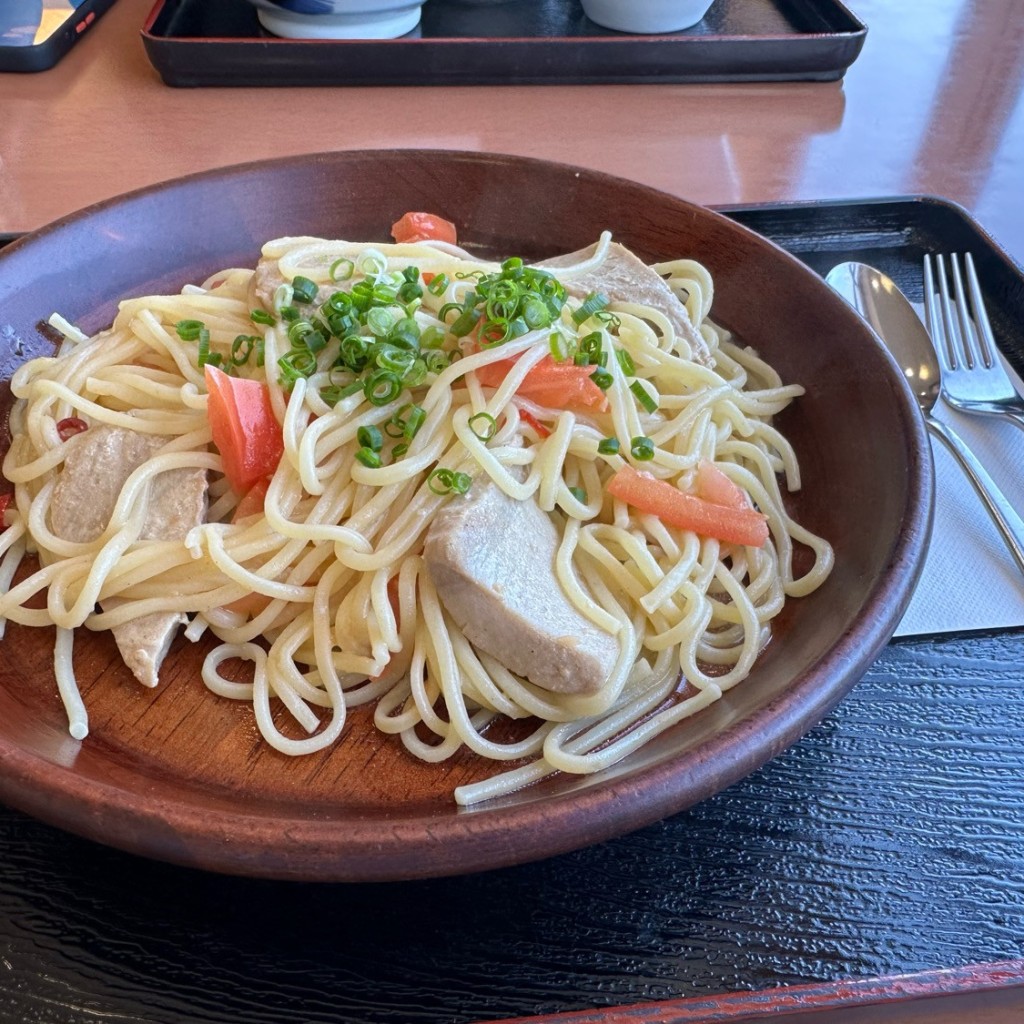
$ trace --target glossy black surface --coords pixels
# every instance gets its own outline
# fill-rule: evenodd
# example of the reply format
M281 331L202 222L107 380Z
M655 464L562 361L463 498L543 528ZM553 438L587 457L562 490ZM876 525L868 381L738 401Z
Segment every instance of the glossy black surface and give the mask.
M798 983L900 973L1021 957L1024 952L1024 631L893 642L856 688L821 725L760 771L690 811L618 840L532 865L461 878L383 885L299 885L220 877L145 861L64 834L11 811L0 810L0 1020L42 1024L161 1021L173 1024L472 1022L505 1017ZM853 255L881 265L912 293L920 290L918 250L969 243L994 274L991 303L1001 340L1018 356L1022 350L1024 290L1017 271L957 209L930 199L876 204L782 207L733 214L780 240L821 270Z
M587 18L577 0L507 0L503 3L478 5L460 0L430 0L424 5L420 27L398 40L309 41L276 39L261 27L253 7L244 0L159 0L142 36L150 59L168 85L486 84L823 80L838 79L856 58L864 42L865 27L839 0L717 0L701 23L686 31L658 36L631 36L602 28Z

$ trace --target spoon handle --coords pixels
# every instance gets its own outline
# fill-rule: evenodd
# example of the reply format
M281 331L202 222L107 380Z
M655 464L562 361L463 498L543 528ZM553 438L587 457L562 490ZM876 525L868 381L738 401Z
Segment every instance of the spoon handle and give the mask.
M1014 510L997 485L972 452L956 433L943 422L932 416L926 416L926 422L928 427L946 446L957 459L999 530L1019 567L1024 573L1024 522Z

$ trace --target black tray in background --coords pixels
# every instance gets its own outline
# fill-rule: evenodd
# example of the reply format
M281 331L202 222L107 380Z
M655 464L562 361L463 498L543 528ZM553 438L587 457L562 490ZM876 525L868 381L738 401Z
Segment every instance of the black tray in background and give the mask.
M717 0L701 23L683 32L648 36L629 35L600 28L585 16L578 0L508 0L501 4L476 6L466 0L426 0L419 28L396 40L295 40L276 38L262 29L253 6L245 0L158 0L141 31L146 52L166 84L174 86L417 85L664 83L743 81L834 80L840 78L862 49L867 29L839 0Z
M923 258L926 253L972 253L982 285L986 306L1000 349L1019 374L1024 372L1024 271L963 207L941 197L923 195L877 199L800 202L754 206L719 206L715 209L776 242L823 276L839 262L857 261L873 265L890 276L914 303L923 303Z

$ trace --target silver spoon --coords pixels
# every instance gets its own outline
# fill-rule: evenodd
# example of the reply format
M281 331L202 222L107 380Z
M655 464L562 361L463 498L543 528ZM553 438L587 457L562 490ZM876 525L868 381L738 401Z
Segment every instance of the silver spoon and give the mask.
M1019 567L1024 571L1024 523L970 449L948 425L934 416L933 411L941 393L941 369L930 337L910 302L889 277L875 268L856 262L838 264L826 276L827 283L852 305L880 337L901 368L920 406L927 428L942 441L958 461L998 528Z

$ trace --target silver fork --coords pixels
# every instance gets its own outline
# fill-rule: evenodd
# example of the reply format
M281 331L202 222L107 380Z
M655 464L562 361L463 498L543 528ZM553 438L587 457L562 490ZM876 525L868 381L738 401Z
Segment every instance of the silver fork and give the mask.
M934 255L934 271L930 255L924 257L925 311L927 328L933 339L942 367L942 396L954 407L964 412L999 416L1011 420L1024 430L1024 401L1014 388L1001 362L987 314L972 257L969 252L962 257L963 270L956 254L949 256L949 272L942 254Z

